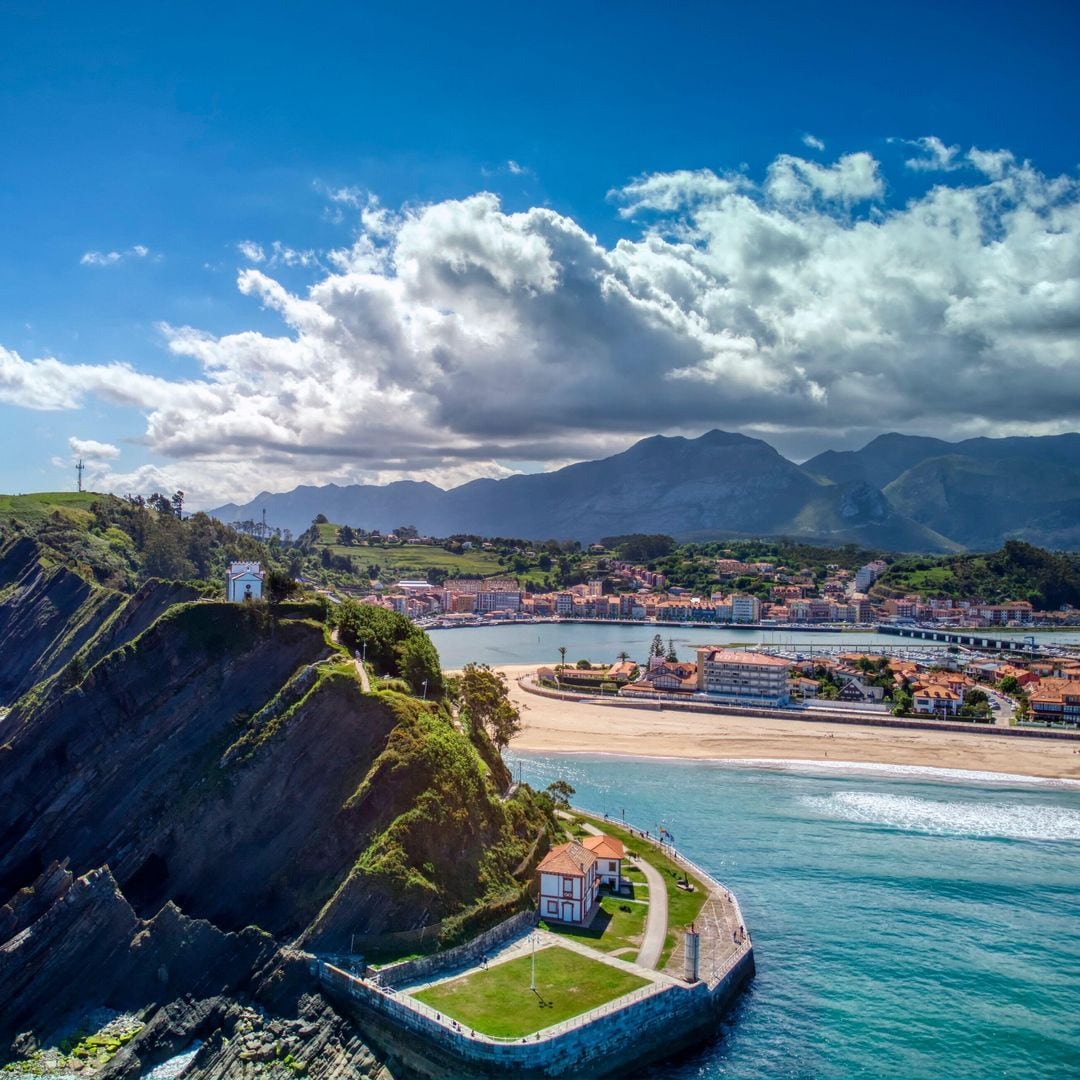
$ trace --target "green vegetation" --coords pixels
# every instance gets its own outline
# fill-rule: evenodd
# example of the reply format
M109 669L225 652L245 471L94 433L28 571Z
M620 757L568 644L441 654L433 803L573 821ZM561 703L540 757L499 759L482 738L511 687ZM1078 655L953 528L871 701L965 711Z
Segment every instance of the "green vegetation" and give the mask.
M549 802L522 786L511 799L498 798L509 782L509 773L489 744L455 727L448 703L424 702L391 692L380 692L377 698L393 712L396 723L377 759L346 805L347 812L363 813L368 804L385 802L387 792L395 792L395 803L406 808L383 827L356 861L352 876L368 893L388 895L436 918L461 915L460 932L483 930L488 912L506 917L526 905L526 889L514 873L525 863L537 840L538 821L554 831ZM445 945L455 936L455 927L446 925L439 943Z
M608 894L603 895L600 902L600 909L590 927L586 929L553 922L547 927L551 932L605 952L611 953L626 950L636 951L641 946L648 909L646 888L641 896L630 898ZM629 955L625 958L633 960L633 956Z
M444 694L444 684L437 651L426 634L402 615L380 607L345 600L331 614L342 644L353 654L359 654L378 674L403 678L415 693L438 699Z
M659 966L663 967L675 946L679 932L698 918L708 896L706 886L692 875L687 874L660 850L657 845L608 820L603 820L590 815L580 815L578 822L585 818L608 834L621 840L628 851L653 865L663 875L668 895L668 931ZM678 886L685 880L694 888L692 892Z
M523 956L426 989L416 994L416 998L469 1028L495 1037L520 1038L578 1015L647 985L646 979L564 948L549 947L536 952L536 992L530 989L532 956Z
M473 730L486 732L497 751L501 752L522 728L519 709L508 697L506 677L504 673L493 671L488 664L469 663L463 670L458 683L458 692L462 716L471 726Z
M275 538L266 544L238 533L201 512L181 521L172 503L163 496L121 498L87 492L81 493L44 493L20 496L0 496L0 544L18 536L31 536L41 547L43 565L67 567L88 581L128 593L150 578L209 581L223 592L225 568L230 561L262 561L270 572L271 599L280 599L293 588L286 572L280 542Z
M1065 604L1080 605L1080 555L1049 552L1020 541L1007 541L1000 551L988 554L938 557L917 556L900 559L891 566L874 585L872 592L879 600L916 592L927 596L951 598L978 598L990 604L1014 600L1028 600L1039 610L1055 609Z

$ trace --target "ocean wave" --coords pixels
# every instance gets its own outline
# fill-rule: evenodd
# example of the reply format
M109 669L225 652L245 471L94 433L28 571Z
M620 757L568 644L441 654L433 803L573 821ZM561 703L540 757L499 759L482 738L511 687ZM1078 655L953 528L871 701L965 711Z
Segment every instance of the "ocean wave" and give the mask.
M928 766L829 760L745 758L741 759L716 759L718 764L736 766L820 773L831 772L850 774L866 774L981 784L989 783L1080 788L1080 781L1063 778L1053 778L987 771L944 768Z
M942 801L898 794L850 791L802 798L803 804L830 817L930 834L1046 841L1080 840L1080 810L1050 805L1008 804L952 800Z

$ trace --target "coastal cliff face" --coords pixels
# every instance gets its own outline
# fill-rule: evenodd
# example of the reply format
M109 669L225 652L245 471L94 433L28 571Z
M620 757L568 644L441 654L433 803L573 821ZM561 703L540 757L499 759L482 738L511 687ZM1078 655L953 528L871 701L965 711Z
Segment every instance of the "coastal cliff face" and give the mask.
M363 694L352 662L329 640L320 604L237 605L198 599L194 587L151 581L131 595L104 588L64 566L49 568L31 538L18 537L0 552L0 692L0 829L0 1062L24 1057L82 1014L101 1008L138 1015L143 1026L98 1075L134 1077L197 1040L203 1044L186 1077L295 1076L300 1062L307 1076L390 1075L358 1031L323 999L294 943L311 952L345 952L353 935L379 935L416 929L519 893L528 859L546 842L547 813L526 789L504 802L505 769L486 759L490 747L459 729L446 706L391 692Z

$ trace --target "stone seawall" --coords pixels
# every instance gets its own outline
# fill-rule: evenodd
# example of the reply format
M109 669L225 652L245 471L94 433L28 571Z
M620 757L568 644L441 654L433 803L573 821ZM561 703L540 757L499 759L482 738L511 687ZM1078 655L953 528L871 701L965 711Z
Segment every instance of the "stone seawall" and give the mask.
M321 962L318 977L329 994L356 1012L365 1029L403 1067L406 1074L435 1079L450 1075L466 1080L504 1076L511 1073L527 1079L586 1074L604 1076L663 1058L714 1034L718 1020L754 972L753 954L749 944L722 978L713 984L697 983L692 986L654 985L553 1028L519 1040L499 1040L457 1029L411 999L392 995L365 981Z
M385 987L394 987L429 977L434 974L457 967L466 967L478 963L484 955L518 935L536 926L538 917L535 911L525 911L517 914L462 945L426 956L389 965L378 969L368 968L365 974Z

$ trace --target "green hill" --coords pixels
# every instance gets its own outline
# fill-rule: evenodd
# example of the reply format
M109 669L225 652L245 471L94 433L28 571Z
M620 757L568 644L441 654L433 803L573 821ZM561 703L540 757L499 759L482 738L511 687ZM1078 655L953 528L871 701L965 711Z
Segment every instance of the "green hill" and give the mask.
M938 558L923 556L903 558L892 564L873 586L872 595L880 599L918 593L930 597L957 598L977 598L990 604L1013 600L1029 600L1037 609L1052 610L1067 604L1080 607L1080 555L1053 553L1020 541L1008 541L1000 551L984 555L961 555Z

